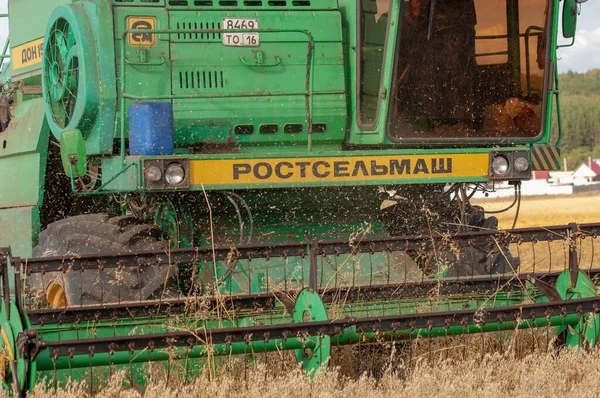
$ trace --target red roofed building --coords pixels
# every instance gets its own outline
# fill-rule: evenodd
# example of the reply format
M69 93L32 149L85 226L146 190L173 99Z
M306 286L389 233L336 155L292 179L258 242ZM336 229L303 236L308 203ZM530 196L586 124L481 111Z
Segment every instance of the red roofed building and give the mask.
M532 174L532 180L548 180L550 176L550 172L548 171L533 171Z
M582 183L589 182L600 181L600 162L595 160L582 163L578 168L574 171L573 176L575 183Z

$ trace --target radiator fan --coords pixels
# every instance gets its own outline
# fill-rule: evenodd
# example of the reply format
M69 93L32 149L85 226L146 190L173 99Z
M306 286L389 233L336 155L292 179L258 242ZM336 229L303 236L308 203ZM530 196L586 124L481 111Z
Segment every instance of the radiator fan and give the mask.
M44 50L42 63L43 75L42 82L47 120L54 135L59 139L63 130L72 129L79 129L85 137L95 123L100 102L100 90L98 70L98 55L93 31L88 14L81 4L62 4L55 9L49 20L44 41Z
M79 77L79 59L78 44L71 25L66 20L61 18L55 21L50 31L45 44L44 76L46 80L46 100L49 105L51 117L57 127L63 128L67 127L72 119L77 101L77 97Z

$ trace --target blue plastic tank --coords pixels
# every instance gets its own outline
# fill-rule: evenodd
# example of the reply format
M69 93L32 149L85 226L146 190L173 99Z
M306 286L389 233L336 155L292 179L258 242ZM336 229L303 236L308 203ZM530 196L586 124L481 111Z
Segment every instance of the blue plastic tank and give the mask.
M142 101L131 104L129 108L129 149L131 155L169 155L173 154L173 110L170 102Z

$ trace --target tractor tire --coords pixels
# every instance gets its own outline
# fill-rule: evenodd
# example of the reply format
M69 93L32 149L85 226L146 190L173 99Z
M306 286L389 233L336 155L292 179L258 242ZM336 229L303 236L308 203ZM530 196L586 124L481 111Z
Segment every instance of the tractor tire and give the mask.
M33 257L38 258L60 256L114 254L125 254L143 250L159 250L168 248L168 242L161 239L161 231L157 226L141 223L139 219L131 216L123 216L111 217L106 214L87 214L67 218L50 224L39 236L39 243L33 250ZM30 288L43 292L50 306L57 307L98 304L139 301L150 297L163 286L169 275L169 266L145 265L140 268L136 267L125 267L120 270L109 268L98 270L51 272L43 275L39 274L29 284Z

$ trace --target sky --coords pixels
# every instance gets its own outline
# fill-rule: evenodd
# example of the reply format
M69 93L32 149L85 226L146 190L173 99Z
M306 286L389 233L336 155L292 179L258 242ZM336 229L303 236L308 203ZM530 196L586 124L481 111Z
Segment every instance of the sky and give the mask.
M581 4L581 13L578 18L575 44L571 47L558 49L559 69L562 73L570 70L581 72L595 68L600 68L600 0L591 0ZM562 39L558 43L570 43L570 40Z
M575 43L572 47L559 49L558 55L559 59L559 71L564 72L571 70L578 72L583 72L595 68L600 68L600 0L591 0L581 4L581 13L578 20L576 39ZM0 47L4 45L7 35L7 20L4 18L0 20ZM0 13L6 13L8 0L0 0ZM570 41L564 39L558 43L567 43Z

